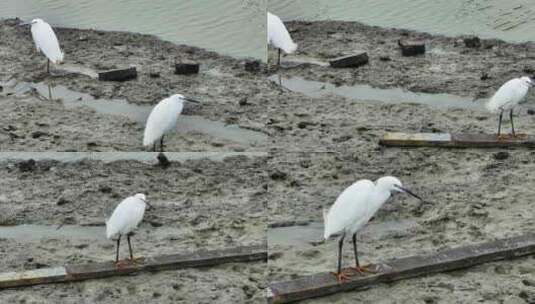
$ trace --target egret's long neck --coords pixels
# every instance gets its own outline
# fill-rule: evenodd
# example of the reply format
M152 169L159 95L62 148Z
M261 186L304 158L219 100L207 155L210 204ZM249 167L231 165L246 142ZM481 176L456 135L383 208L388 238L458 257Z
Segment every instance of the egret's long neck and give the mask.
M385 202L390 198L391 194L390 190L386 188L381 186L380 184L376 184L374 188L374 199L370 199L371 207L371 214L373 214L378 211Z

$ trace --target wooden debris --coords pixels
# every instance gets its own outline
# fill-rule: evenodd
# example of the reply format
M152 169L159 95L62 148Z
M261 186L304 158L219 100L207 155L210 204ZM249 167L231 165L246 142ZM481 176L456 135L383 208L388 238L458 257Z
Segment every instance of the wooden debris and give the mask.
M513 137L509 135L505 135L500 138L495 134L460 134L438 133L415 133L411 134L407 133L390 132L385 134L379 142L380 145L392 147L436 147L459 148L497 148L518 147L535 148L535 136L527 135L517 135L517 137Z
M364 65L368 63L369 62L369 58L367 53L366 52L362 52L362 53L351 55L340 57L337 58L329 61L330 66L334 68L356 68Z
M98 79L101 81L125 81L137 78L137 71L135 67L129 67L131 68L124 69L120 69L107 71L98 73Z
M398 45L400 46L401 50L403 56L414 56L422 54L425 54L426 50L425 46L425 42L422 40L398 40Z

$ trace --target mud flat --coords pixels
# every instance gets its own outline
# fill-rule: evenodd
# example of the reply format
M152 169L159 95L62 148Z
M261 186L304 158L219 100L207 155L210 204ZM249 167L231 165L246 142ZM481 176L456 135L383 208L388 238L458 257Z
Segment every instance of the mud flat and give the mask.
M137 192L145 192L155 208L148 211L133 240L134 254L150 256L203 249L207 250L265 243L266 216L264 211L266 182L265 157L232 156L216 160L205 158L174 161L165 169L152 162L129 160L103 161L91 159L62 162L54 160L0 160L2 174L1 215L2 271L17 271L73 263L106 261L114 258L114 242L105 238L105 218L122 199ZM262 303L263 297L265 263L228 264L215 267L171 271L53 286L38 286L23 290L6 290L1 293L2 302L19 303L43 300L76 303L83 299L111 303L117 301L156 301L166 303L216 302L230 303L241 302ZM121 247L122 257L128 253L126 245ZM59 223L66 225L56 231Z
M375 179L384 175L398 176L405 185L426 199L426 204L406 195L398 195L384 206L359 236L360 260L365 263L383 261L393 258L435 252L442 249L522 234L533 230L535 223L531 215L533 190L529 185L535 181L531 173L535 168L534 155L531 151L494 151L483 153L471 150L442 151L437 149L406 150L402 149L386 149L382 151L339 154L335 153L296 153L274 156L268 161L270 180L269 185L268 280L275 281L291 279L300 275L336 270L337 240L323 241L323 227L322 210L330 206L342 190L358 179L365 178ZM468 302L487 301L516 301L520 303L534 294L535 290L530 284L535 278L532 256L518 260L485 265L463 271L437 275L378 286L367 291L347 293L309 302L314 303L332 302L343 303L354 301L394 303L398 301L439 303L443 300L465 298ZM344 253L345 266L354 263L350 242L346 242Z
M481 48L466 48L462 37L448 37L405 30L391 29L369 26L354 22L323 21L313 22L290 21L286 23L295 42L299 45L297 53L283 57L281 68L271 67L270 78L276 84L282 83L282 88L274 96L274 101L268 104L269 118L268 126L281 149L296 151L351 151L376 148L376 142L384 131L421 132L494 133L497 127L497 117L487 112L484 107L485 100L504 82L514 77L535 74L534 44L530 42L516 44L493 40L481 40ZM370 58L369 64L356 68L335 69L328 66L328 60L344 55L352 54L359 51L366 51ZM426 42L427 54L414 57L402 57L398 44L398 39L422 39ZM534 95L533 90L528 96L528 102L517 109L519 127L525 133L534 133L532 112ZM270 62L276 62L276 51L270 48Z
M231 150L260 150L268 139L264 129L265 115L264 106L265 100L259 92L272 85L259 71L246 71L244 66L248 59L236 59L193 47L163 41L153 36L123 32L111 32L58 28L56 32L65 53L65 64L52 67L52 75L46 75L45 58L36 52L28 27L17 26L21 20L8 19L0 21L0 52L1 56L0 79L5 92L0 100L8 105L2 109L2 117L8 117L6 123L9 130L2 130L1 150L51 150L103 151L118 150L139 151L145 119L152 106L165 97L177 93L192 97L202 101L201 105L186 107L183 114L203 118L191 127L190 119L178 126L179 136L168 138L168 151ZM106 82L96 80L96 72L135 66L138 72L137 79L124 82ZM200 63L200 73L196 75L174 75L174 62L191 61ZM87 101L86 106L92 108L96 113L64 104L75 103L79 99L91 99L101 103L100 107L91 106L95 103ZM53 99L60 99L64 103L53 103L32 98L40 95L48 98L46 90L38 87L51 86ZM36 116L50 136L41 136L38 141L33 140L32 133L40 130L40 126L33 126ZM225 126L240 128L242 133L226 135L214 131ZM8 94L11 89L30 85L30 90ZM117 99L127 104L113 113L109 113L109 108L117 107ZM145 113L141 119L133 119L129 113L140 112ZM18 103L19 98L23 99L23 106L17 108L9 104ZM8 135L9 131L17 134L20 140ZM91 128L87 126L92 120L96 121ZM206 125L212 126L207 129L197 128ZM87 94L80 97L72 94ZM246 143L242 138L251 138ZM82 123L80 117L86 117Z

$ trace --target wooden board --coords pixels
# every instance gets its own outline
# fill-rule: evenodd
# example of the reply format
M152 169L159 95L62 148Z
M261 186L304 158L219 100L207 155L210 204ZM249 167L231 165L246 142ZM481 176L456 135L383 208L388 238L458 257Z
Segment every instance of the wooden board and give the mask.
M385 134L379 142L380 145L394 147L437 147L460 148L491 148L520 147L535 148L535 136L527 135L522 135L514 138L510 136L500 139L494 134L460 134L438 133L408 133L390 132Z
M287 303L347 291L369 287L381 283L390 282L424 275L461 269L484 263L523 256L535 253L535 234L527 234L521 236L474 245L449 249L438 253L424 256L415 256L402 258L375 265L381 272L374 274L359 275L353 276L348 282L338 283L333 273L321 273L302 277L295 280L271 283L268 288L268 303Z
M159 256L147 258L139 263L118 267L112 262L70 265L19 272L0 273L0 289L7 288L21 287L41 284L78 281L90 279L96 279L129 274L144 271L155 271L212 266L227 263L261 261L267 261L267 250L266 245L260 245L256 246L248 246L218 250L193 252Z

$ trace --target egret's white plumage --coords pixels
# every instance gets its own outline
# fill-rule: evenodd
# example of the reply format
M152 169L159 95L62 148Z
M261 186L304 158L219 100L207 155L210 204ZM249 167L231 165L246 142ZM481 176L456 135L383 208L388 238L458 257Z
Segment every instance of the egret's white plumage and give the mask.
M61 51L59 43L57 38L51 26L47 23L41 19L35 19L31 21L31 33L37 49L38 51L43 53L48 59L55 64L62 62L65 54Z
M526 96L530 88L534 83L530 77L524 76L525 77L515 78L508 81L500 87L496 93L492 96L486 104L486 108L492 113L500 112L497 135L500 136L503 112L509 110L512 133L515 137L515 131L513 119L513 110L516 105L523 102L526 98Z
M343 280L346 276L341 270L341 264L342 250L344 237L348 234L352 236L355 259L355 270L359 272L367 271L366 267L360 267L358 259L356 235L359 230L366 225L373 216L390 197L395 192L404 192L421 199L409 190L403 187L399 179L391 176L385 176L374 182L367 180L359 180L343 191L338 197L333 205L328 211L324 209L324 238L327 239L334 235L338 234L342 235L339 241L338 270L336 273L338 280Z
M495 113L503 110L504 111L509 110L524 100L529 90L532 85L532 81L529 77L523 76L525 77L515 78L508 81L500 87L497 91L489 100L486 105L486 107L490 112Z
M169 132L175 129L177 124L177 120L182 111L185 98L178 93L159 102L152 110L147 120L144 132L143 145L148 146L155 144L157 140L161 139Z
M326 240L331 236L343 232L353 234L360 230L390 197L392 191L402 191L394 186L402 186L401 182L395 177L383 177L374 182L367 180L359 180L346 189L339 195L334 204L328 211L324 211L324 236Z
M293 42L293 41L289 33L281 19L277 16L267 12L267 34L268 32L267 42L277 48L282 49L285 53L289 54L295 52L297 48L297 44Z
M106 235L108 239L114 239L123 235L127 235L137 228L137 227L143 218L146 206L146 195L139 193L125 199L116 207L111 216L106 222Z

